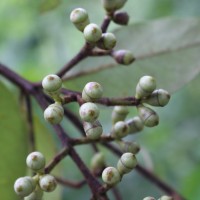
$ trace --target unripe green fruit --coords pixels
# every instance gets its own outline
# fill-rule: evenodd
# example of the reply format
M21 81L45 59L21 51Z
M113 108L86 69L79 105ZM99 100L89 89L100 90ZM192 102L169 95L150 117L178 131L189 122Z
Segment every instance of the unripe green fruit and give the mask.
M27 156L26 163L29 168L35 171L39 171L43 169L44 169L45 165L45 158L42 153L38 152L33 152L31 153Z
M62 81L60 77L56 75L52 74L49 74L51 75L47 75L43 80L42 83L42 87L43 87L45 91L50 92L54 92L58 90L62 87Z
M138 143L134 142L129 142L119 141L118 144L119 144L121 148L124 153L129 152L135 155L136 154L140 151L140 147Z
M162 107L168 104L168 103L170 99L170 95L167 91L162 89L157 89L159 90L154 90L152 94L146 98L145 97L142 101L142 103L144 103L154 106L158 106Z
M144 124L140 117L137 116L128 120L127 120L126 124L127 123L129 127L129 134L133 134L138 132L142 130L143 130Z
M91 43L95 43L100 40L102 34L102 30L101 29L98 25L91 23L92 24L88 24L84 29L83 33L85 38L87 42Z
M112 12L119 9L123 7L127 0L101 0L102 4L106 11L111 12Z
M79 110L79 113L82 120L86 122L94 122L98 117L100 112L99 109L96 104L89 102L82 104Z
M145 126L149 127L153 127L158 125L159 123L159 118L156 112L150 108L146 107L142 105L141 105L137 107L138 113Z
M127 25L129 21L129 14L128 16L127 12L116 11L113 16L112 20L117 24L122 25Z
M41 187L36 187L36 189L28 196L23 199L26 200L42 200L43 195L43 191L39 188Z
M39 181L39 185L42 190L46 192L51 192L55 190L57 185L56 180L54 177L48 174L46 175L41 176Z
M93 171L97 171L97 172L102 169L105 165L105 158L103 153L101 152L96 153L92 158L91 161L91 167Z
M120 183L121 177L117 169L113 167L108 167L104 169L102 173L102 180L107 184L111 186L112 186L118 183L119 181Z
M115 123L112 130L112 133L115 138L122 138L126 136L128 134L129 130L129 126L123 121L119 121Z
M115 106L112 113L112 124L114 124L119 121L124 121L124 120L129 112L128 108L125 106Z
M83 122L83 127L85 131L87 137L91 139L95 139L93 140L100 138L101 134L102 136L103 130L102 126L98 120L97 120L93 122Z
M153 197L146 197L142 200L157 200Z
M156 82L154 78L150 76L145 76L141 77L136 87L136 93L135 97L138 99L142 99L141 98L149 96L155 89L156 87Z
M159 200L173 200L173 198L169 196L163 196L158 199Z
M44 114L44 119L48 122L52 124L57 124L61 122L63 118L64 114L64 110L62 106L61 107L60 103L56 103L58 102L55 103L50 105L45 109Z
M22 177L17 179L14 184L14 189L16 193L17 194L22 197L28 196L30 194L35 190L36 186L36 184L34 180L30 177L26 176L27 177Z
M118 51L113 51L112 55L117 63L124 65L128 65L132 63L135 59L131 51L125 50L116 50Z
M70 19L76 27L78 30L83 31L85 27L89 24L89 19L88 14L86 10L82 8L77 8L73 10L70 15Z
M112 33L103 33L100 40L98 41L97 46L102 49L109 50L113 49L115 46L117 41L115 35Z
M117 169L121 175L128 173L134 168L135 168L137 164L137 160L134 154L127 152L128 153L124 153L119 160L117 164Z
M102 97L103 93L103 89L101 85L99 83L95 82L90 82L86 84L83 90L82 95L82 99L87 102L94 101L95 101Z

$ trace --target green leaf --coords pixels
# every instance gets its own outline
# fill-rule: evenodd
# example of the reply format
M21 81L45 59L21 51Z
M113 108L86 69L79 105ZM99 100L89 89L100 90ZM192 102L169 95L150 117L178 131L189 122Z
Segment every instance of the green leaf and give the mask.
M77 66L71 74L69 72L68 76L73 75L77 75L78 70L81 70L78 75L83 74L68 82L68 86L70 85L71 89L82 89L85 83L89 81L99 81L103 86L105 91L105 95L133 95L135 91L135 86L140 77L144 75L151 75L156 78L158 87L166 89L173 92L178 90L197 76L200 71L200 58L199 54L200 50L200 19L162 19L153 21L135 24L118 29L114 32L117 38L118 44L116 49L127 49L132 51L136 58L136 62L135 62L129 66L119 66L110 58L88 58Z
M14 192L13 187L14 183L17 178L25 175L26 169L25 160L27 155L28 147L27 137L28 135L26 132L23 119L20 111L19 106L16 102L16 100L11 92L0 82L0 93L1 95L0 106L0 156L1 160L0 165L0 195L1 199L11 200L15 199L15 200L19 199Z

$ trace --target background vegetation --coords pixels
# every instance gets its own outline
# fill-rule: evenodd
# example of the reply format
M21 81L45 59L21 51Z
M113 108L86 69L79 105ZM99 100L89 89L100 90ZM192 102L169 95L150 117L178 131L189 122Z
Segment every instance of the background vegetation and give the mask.
M169 105L158 111L160 118L160 125L152 129L145 129L142 133L130 137L141 143L142 149L138 156L140 164L151 170L190 200L200 199L200 169L199 165L200 151L199 139L200 121L199 93L200 78L199 74L200 70L200 27L200 2L196 0L189 1L185 0L134 0L127 3L124 9L128 11L135 28L129 28L135 34L130 34L117 29L118 46L130 49L139 57L147 54L151 51L170 48L175 49L189 44L196 44L194 48L188 48L174 53L170 50L168 54L145 59L133 64L132 71L128 75L128 69L119 66L112 70L106 70L100 73L75 79L66 82L65 87L80 90L88 80L97 80L104 86L106 96L134 95L135 84L141 75L147 74L155 76L158 81L158 86L168 90L173 94ZM0 0L0 62L4 63L24 77L32 81L39 81L47 74L55 72L67 62L80 48L84 42L83 36L74 27L69 20L70 11L77 7L83 7L88 11L91 21L100 24L105 14L99 0L93 1L86 0L68 1L50 0L38 1ZM26 173L25 158L28 153L28 147L26 129L23 113L24 109L19 102L19 92L2 77L0 77L0 155L1 159L0 166L0 198L8 200L18 199L12 189L14 180ZM157 197L164 193L135 172L125 177L118 187L126 200L140 199L151 195ZM44 153L49 161L53 157L59 146L55 141L51 127L44 122L40 109L35 104L34 109L34 118L38 150ZM77 191L59 186L55 192L47 195L46 199L50 200L73 199L89 199L89 191L86 186ZM71 161L67 157L52 173L57 174L62 171L61 175L70 179L81 180L82 176ZM110 129L110 115L111 109L102 109L101 120L106 131ZM88 59L75 69L85 69L97 65L106 64L100 60ZM92 153L89 147L79 147L79 152L89 166ZM114 163L116 159L103 149L109 164ZM63 124L76 136L77 130L64 120ZM120 27L112 24L110 31ZM164 40L168 35L172 42ZM72 109L76 111L76 106L70 105ZM110 59L104 61L112 63ZM179 35L180 31L185 34ZM134 114L134 110L130 115Z

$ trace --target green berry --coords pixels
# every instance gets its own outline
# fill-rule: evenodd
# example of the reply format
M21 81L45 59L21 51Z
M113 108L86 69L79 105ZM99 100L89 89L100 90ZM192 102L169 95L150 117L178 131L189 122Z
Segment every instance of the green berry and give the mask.
M52 104L45 109L44 113L44 117L46 121L52 124L57 124L61 122L63 118L64 114L64 110L62 106L61 104L60 106L60 103L55 102L57 103Z
M135 168L137 164L137 160L134 154L133 154L129 152L125 153L124 153L119 160L117 164L117 169L121 175L128 173L134 168Z
M27 177L22 177L17 179L14 184L14 189L17 195L21 196L22 197L28 196L30 194L35 190L36 186L36 184L34 180L30 177L26 176Z
M119 121L115 123L112 130L112 133L115 138L122 138L126 136L127 136L127 135L129 131L129 126L123 121Z
M83 90L82 95L82 99L87 102L94 101L95 101L102 97L103 93L103 89L101 85L99 83L95 82L90 82L86 84Z
M132 63L135 59L131 51L125 50L116 50L118 51L114 51L113 50L112 55L117 63L124 65L128 65Z
M158 125L159 123L159 118L156 112L150 108L146 107L142 105L141 105L137 107L138 113L145 126L149 127L153 127Z
M54 92L59 90L62 86L62 81L60 77L56 75L52 74L47 76L43 79L42 84L42 85L45 91L50 92Z
M29 168L35 171L39 171L44 169L45 165L45 158L42 153L38 152L33 152L31 153L27 156L26 163Z
M141 129L142 131L144 126L143 122L140 117L137 116L135 117L128 120L127 120L126 124L127 123L129 127L129 134L133 134L141 131Z
M122 25L127 25L129 21L129 14L128 16L127 12L116 11L113 16L112 20L117 24Z
M114 12L114 11L119 9L123 7L127 0L101 0L102 4L106 11L110 12Z
M41 176L39 181L39 185L42 190L46 192L51 192L55 190L57 185L56 180L54 177L48 174L46 175Z
M82 104L79 110L79 114L82 120L86 122L94 122L98 117L100 112L99 109L96 104L89 102Z
M168 103L170 99L170 95L167 91L162 89L157 89L159 90L154 90L152 94L146 98L145 97L142 101L142 103L144 103L154 106L158 106L162 107L168 104Z
M100 40L98 41L97 46L102 49L109 50L113 49L115 46L117 41L115 35L112 33L103 33Z
M119 121L124 121L124 120L129 112L128 108L125 106L115 106L112 113L112 123L114 124Z
M84 29L83 33L85 38L87 42L91 43L95 43L100 40L102 34L102 30L101 29L98 25L91 23L92 24L88 24Z
M36 187L36 189L28 196L23 199L26 200L42 200L43 195L43 191L39 188L41 187Z
M153 197L146 197L142 200L157 200Z
M92 158L91 161L91 166L92 170L97 172L102 169L105 165L105 158L103 153L101 152L96 153Z
M113 167L108 167L104 169L102 173L102 180L107 184L111 186L112 186L118 183L119 181L120 183L121 177L117 169Z
M141 77L136 87L136 95L135 95L137 99L141 99L141 98L149 96L155 89L156 87L156 82L154 78L150 76L145 76Z
M124 153L129 152L135 155L136 154L140 151L140 147L138 143L134 142L128 142L120 141L118 142L121 148Z
M83 126L87 137L91 139L95 139L93 140L100 138L101 134L102 136L103 130L102 126L98 120L97 120L93 122L83 122Z
M73 10L70 15L70 19L75 26L76 26L78 30L83 31L85 27L89 24L89 19L88 14L86 10L82 8L77 8Z
M173 198L169 196L163 196L158 199L159 200L173 200Z

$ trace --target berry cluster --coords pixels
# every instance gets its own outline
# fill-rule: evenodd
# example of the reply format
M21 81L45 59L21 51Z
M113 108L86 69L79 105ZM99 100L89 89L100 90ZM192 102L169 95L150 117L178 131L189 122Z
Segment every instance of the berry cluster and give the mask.
M43 191L47 192L51 192L54 191L57 185L55 178L51 175L47 174L44 174L45 160L45 158L42 153L38 152L33 152L28 155L28 156L26 160L26 165L37 174L33 177L27 176L18 178L15 182L14 185L14 189L17 195L18 195L26 200L42 200L43 192Z
M158 200L173 200L173 198L169 196L161 196ZM154 197L146 197L142 200L156 200Z

